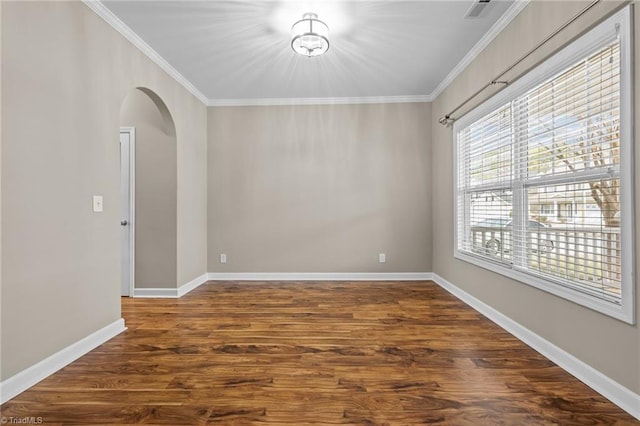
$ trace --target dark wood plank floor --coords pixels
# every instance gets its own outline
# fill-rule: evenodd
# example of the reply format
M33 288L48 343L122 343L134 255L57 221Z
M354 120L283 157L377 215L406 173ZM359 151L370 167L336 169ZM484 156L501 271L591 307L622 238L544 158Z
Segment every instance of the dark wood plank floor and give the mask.
M148 423L177 425L216 424L349 424L546 425L640 424L628 414L431 282L356 282L252 283L220 282L206 284L181 299L123 299L123 313L128 330L2 406L2 416L41 416L46 424L106 424Z

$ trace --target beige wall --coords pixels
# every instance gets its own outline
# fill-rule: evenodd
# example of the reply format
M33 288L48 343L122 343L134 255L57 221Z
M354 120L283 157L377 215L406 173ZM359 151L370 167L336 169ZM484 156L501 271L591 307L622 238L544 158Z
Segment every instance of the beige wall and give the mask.
M453 233L452 130L437 123L438 118L444 115L526 52L579 11L589 2L533 1L433 103L433 133L432 190L434 202L433 218L434 228L433 249L433 270L446 279L635 392L640 392L640 332L637 326L629 325L544 292L453 258ZM616 8L619 3L604 1L568 29L537 55L507 76L510 80ZM635 82L640 81L640 25L639 9L636 4L635 28L636 47ZM636 91L636 123L640 122L640 98ZM636 169L640 170L640 150L636 149ZM640 211L640 197L636 189L636 211ZM636 141L640 135L640 126L636 126ZM640 179L635 185L640 189Z
M2 234L1 379L5 379L120 318L119 179L119 110L128 91L135 87L148 87L163 99L174 119L177 133L177 285L206 273L206 108L81 2L2 2L2 177ZM104 195L105 212L91 212L91 196L95 194Z
M177 262L177 210L176 135L173 121L161 100L155 94L132 88L123 103L120 113L120 126L135 127L135 288L171 288L176 286Z
M2 190L1 192L2 184L2 133L2 100L2 67L0 63L0 321L2 321L2 313L1 315L2 307L2 243L1 245L2 237ZM0 324L0 357L2 354L1 322ZM1 27L0 30L0 60L1 58L2 34ZM0 24L2 21L2 2L0 2ZM1 366L0 367L0 380L2 379Z
M534 2L431 104L417 104L223 108L206 108L80 2L0 2L2 23L1 236L1 377L2 381L119 318L119 160L117 144L120 107L130 88L149 87L165 101L173 117L177 133L176 286L209 271L239 272L435 272L634 391L640 393L640 333L637 328L453 258L452 131L436 123L439 118L583 7L585 2ZM548 46L546 54L617 6L606 1ZM105 196L105 213L91 213L91 195ZM640 44L636 44L636 81L640 81ZM543 52L506 78L523 71L543 56ZM230 256L226 265L219 264L218 255L223 252ZM640 122L640 96L636 96L636 122ZM376 262L379 251L387 254L387 264ZM636 34L640 34L640 17L636 9ZM636 150L636 164L640 166L640 150Z
M422 272L431 270L430 180L430 104L383 104L379 105L346 105L209 108L208 132L209 152L208 206L209 220L209 271L248 272ZM219 253L227 253L228 264L219 264ZM387 263L378 264L378 255L386 252Z
M175 123L177 135L177 281L179 286L199 277L207 272L207 120L207 108L191 96L187 96L181 88L174 84L173 90L176 96L184 96L189 102L180 102L179 106L173 107L167 102ZM161 97L166 100L167 93Z

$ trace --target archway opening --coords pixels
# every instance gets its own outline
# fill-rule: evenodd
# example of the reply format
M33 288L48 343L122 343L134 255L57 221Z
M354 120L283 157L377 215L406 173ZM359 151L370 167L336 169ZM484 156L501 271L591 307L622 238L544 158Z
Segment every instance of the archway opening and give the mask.
M176 288L177 270L177 145L175 125L167 106L157 94L148 88L138 87L129 91L120 108L121 180L121 214L122 284L121 294L125 296L146 295L160 295L163 289Z

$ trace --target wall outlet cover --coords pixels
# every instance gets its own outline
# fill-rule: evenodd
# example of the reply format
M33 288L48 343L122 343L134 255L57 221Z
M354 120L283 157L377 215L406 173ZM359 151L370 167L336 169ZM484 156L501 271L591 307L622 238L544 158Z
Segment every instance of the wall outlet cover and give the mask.
M94 195L93 198L93 212L103 212L103 197L99 195Z

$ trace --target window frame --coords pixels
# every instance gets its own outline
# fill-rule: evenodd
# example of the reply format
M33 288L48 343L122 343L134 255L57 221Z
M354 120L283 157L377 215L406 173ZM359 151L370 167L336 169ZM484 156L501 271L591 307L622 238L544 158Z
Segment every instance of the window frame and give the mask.
M454 258L470 263L508 277L630 324L635 324L635 252L634 199L634 157L633 140L634 136L633 107L633 43L630 6L626 6L523 75L514 82L454 122L453 129L453 164ZM459 194L458 136L460 131L520 96L583 59L596 52L618 37L620 42L620 208L621 266L621 304L613 303L586 293L557 283L552 280L530 274L508 265L459 249L460 235L459 236L458 209ZM517 214L514 207L514 223Z

